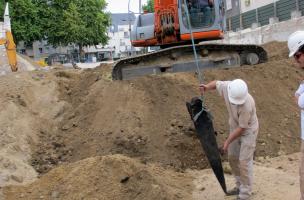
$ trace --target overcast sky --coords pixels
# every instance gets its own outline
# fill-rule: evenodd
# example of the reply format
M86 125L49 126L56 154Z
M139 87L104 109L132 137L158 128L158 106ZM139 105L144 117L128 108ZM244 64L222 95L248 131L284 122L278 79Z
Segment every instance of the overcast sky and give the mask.
M129 0L106 0L107 4L108 2L107 11L108 11L112 13L128 13L128 4ZM130 10L137 13L139 10L139 0L130 0ZM146 0L141 0L143 5L144 4L148 1Z

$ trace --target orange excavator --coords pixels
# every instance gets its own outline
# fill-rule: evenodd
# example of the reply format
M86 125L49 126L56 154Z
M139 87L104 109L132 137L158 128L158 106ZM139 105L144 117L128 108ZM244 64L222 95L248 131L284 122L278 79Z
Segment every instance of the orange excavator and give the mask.
M131 42L134 47L160 46L161 50L143 55L140 55L119 60L114 66L111 77L115 80L123 80L151 74L173 73L178 72L193 71L197 71L197 67L193 58L193 47L190 41L194 41L196 50L198 54L199 69L224 67L223 68L235 67L243 65L253 65L267 61L267 53L262 47L255 45L237 45L203 42L207 41L223 39L226 25L224 0L155 0L154 5L155 13L148 13L140 14L136 19L131 32Z
M17 60L16 47L13 37L10 26L10 20L8 6L8 2L6 5L4 16L4 23L5 37L1 38L0 36L0 45L5 45L6 50L9 63L10 66L12 71L15 72L18 70L17 64Z

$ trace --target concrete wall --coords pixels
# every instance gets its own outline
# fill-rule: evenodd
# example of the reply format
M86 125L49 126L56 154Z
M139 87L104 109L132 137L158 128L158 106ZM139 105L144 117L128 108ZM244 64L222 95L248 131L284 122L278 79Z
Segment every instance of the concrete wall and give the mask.
M227 32L224 39L220 41L218 41L219 43L236 44L256 44L258 45L270 42L271 41L287 41L289 35L295 31L298 30L304 30L304 16L297 18L293 19L260 27L254 28L250 28L246 29L236 32Z

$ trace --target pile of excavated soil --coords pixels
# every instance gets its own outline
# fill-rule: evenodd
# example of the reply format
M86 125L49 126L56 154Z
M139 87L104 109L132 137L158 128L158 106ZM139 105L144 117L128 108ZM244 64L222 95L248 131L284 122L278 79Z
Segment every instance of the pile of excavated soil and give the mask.
M168 166L172 166L178 170L190 169L201 169L207 167L207 162L199 142L195 136L193 126L186 109L185 102L198 94L198 82L195 75L191 73L172 74L160 76L150 76L128 81L113 81L106 79L108 66L104 66L98 69L85 71L81 73L76 73L72 71L59 71L55 73L58 78L57 82L59 86L60 99L70 105L71 109L65 110L58 130L43 131L43 137L34 156L33 163L38 172L44 173L60 162L74 162L92 156L101 156L111 154L121 154L138 158L146 162L156 162ZM293 100L293 95L304 73L292 64L291 60L279 56L277 49L287 50L279 43L271 43L269 49L276 49L276 53L269 50L270 57L277 57L275 59L263 64L232 69L209 70L204 73L206 83L214 79L223 80L229 80L237 78L241 78L247 81L251 93L256 100L258 116L260 121L260 131L256 156L275 156L292 153L299 150L299 111ZM228 134L227 113L223 100L215 92L211 92L206 95L206 104L213 114L215 129L219 134L218 139L221 144ZM48 161L51 154L52 160Z
M192 189L192 177L188 175L168 170L152 165L146 165L141 163L136 160L120 155L112 155L114 156L94 157L88 158L71 164L63 165L51 171L37 181L26 186L14 187L7 187L4 192L7 200L28 199L116 199L131 199L135 200L150 199L191 199Z
M194 73L169 74L161 76L149 76L127 81L112 81L110 77L111 65L104 65L96 69L80 70L68 70L56 69L49 72L30 72L18 74L21 81L16 81L14 75L6 76L0 89L5 96L0 96L0 106L7 110L0 119L4 119L2 126L7 128L5 136L0 138L1 144L9 144L20 141L9 154L5 149L0 149L5 158L21 160L34 172L33 168L40 174L41 178L30 185L23 187L9 187L5 193L13 200L15 192L26 199L36 199L37 195L48 197L53 195L62 199L74 198L78 191L88 191L86 197L94 198L94 184L98 185L97 189L104 187L103 182L90 182L90 178L103 176L111 180L122 180L110 170L112 164L114 169L128 170L119 167L120 160L127 160L128 164L137 162L136 170L147 169L145 164L160 166L161 171L167 172L173 175L172 169L183 172L188 169L203 169L209 167L186 109L185 102L198 95L198 81ZM304 71L296 67L291 59L284 56L287 48L284 43L271 43L265 46L269 53L269 62L255 66L245 66L240 68L208 70L204 72L205 81L243 78L248 84L250 92L256 101L260 127L256 155L259 160L299 151L299 110L293 100L294 91L304 76ZM214 126L218 134L218 143L221 144L227 136L229 128L226 108L223 101L216 92L206 93L206 103L214 117ZM21 183L26 173L18 173L17 177L12 178L17 172L9 167L0 159L0 168L8 170L2 184ZM140 185L152 189L154 184L159 185L163 179L158 179L159 175L156 171L149 170L148 180L143 179ZM109 182L107 192L100 190L95 191L96 195L110 197L121 186L119 182L115 184ZM137 186L133 184L126 199L133 199ZM96 169L93 165L103 167L108 159L117 161L107 164L104 172ZM165 185L176 189L179 181L173 179ZM175 199L168 189L163 191L164 199ZM23 123L11 123L18 116ZM188 193L181 193L181 199L188 199ZM120 154L129 158L112 155ZM124 171L128 174L135 171ZM126 195L122 192L116 195ZM77 181L84 184L77 185ZM7 106L12 104L14 108ZM34 173L30 177L35 178ZM21 124L26 124L26 128Z
M32 181L37 177L37 173L31 164L32 147L39 141L39 132L45 129L54 129L60 120L60 114L66 105L62 100L61 103L57 97L59 93L57 89L57 84L53 81L54 77L50 76L48 77L38 72L24 73L17 72L6 76L2 76L0 80L0 93L1 91L0 104L1 108L0 113L0 124L1 128L0 133L0 187L9 184L21 184Z

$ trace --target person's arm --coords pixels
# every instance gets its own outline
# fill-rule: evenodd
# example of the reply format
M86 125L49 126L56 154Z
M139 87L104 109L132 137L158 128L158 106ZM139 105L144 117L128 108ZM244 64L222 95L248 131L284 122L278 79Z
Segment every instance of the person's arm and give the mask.
M241 136L245 129L246 128L237 127L239 128L236 128L233 132L229 134L228 138L225 140L222 150L226 153L228 149L230 143L234 141L237 138Z
M215 81L212 81L207 84L201 84L199 87L201 94L202 95L204 95L205 92L211 90L215 90L216 88L216 84L217 80L213 80Z

